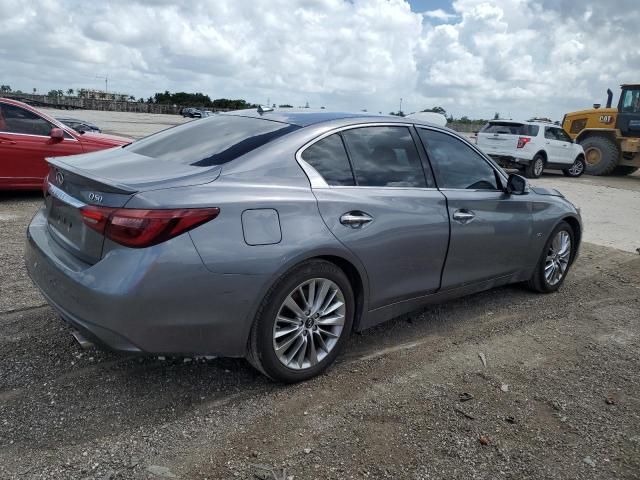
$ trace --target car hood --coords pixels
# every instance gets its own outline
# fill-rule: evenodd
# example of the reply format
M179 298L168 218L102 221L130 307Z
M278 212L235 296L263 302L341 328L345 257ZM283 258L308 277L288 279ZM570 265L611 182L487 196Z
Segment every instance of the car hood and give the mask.
M87 144L105 146L119 146L128 144L134 141L133 139L125 137L113 135L98 133L86 132L79 137L82 144Z
M534 186L536 187L532 186L529 188L535 193L539 195L557 196L560 197L564 198L564 195L559 191L555 189L551 188L542 187Z
M122 148L113 148L90 153L63 157L47 158L47 162L54 166L117 188L124 191L133 192L173 187L194 185L208 183L217 179L221 171L221 166L215 166L206 168L183 164L179 162L167 161L144 156L134 153Z

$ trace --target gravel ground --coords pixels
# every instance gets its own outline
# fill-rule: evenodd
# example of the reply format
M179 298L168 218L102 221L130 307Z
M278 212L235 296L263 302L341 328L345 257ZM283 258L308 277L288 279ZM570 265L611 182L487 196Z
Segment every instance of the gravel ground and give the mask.
M638 242L633 218L618 218L612 229L610 212L591 206L593 189L609 189L610 201L630 204L637 220L639 178L569 180L553 175L536 182L566 190L569 198L584 198L587 243L561 291L550 295L534 294L518 286L501 288L429 308L352 337L338 363L324 375L300 385L283 386L267 381L242 360L141 357L79 349L66 328L31 285L22 264L24 229L41 201L36 194L0 194L0 478L5 479L206 479L314 479L379 478L402 479L514 478L569 479L640 478L640 256L632 251ZM626 251L606 246L619 241Z

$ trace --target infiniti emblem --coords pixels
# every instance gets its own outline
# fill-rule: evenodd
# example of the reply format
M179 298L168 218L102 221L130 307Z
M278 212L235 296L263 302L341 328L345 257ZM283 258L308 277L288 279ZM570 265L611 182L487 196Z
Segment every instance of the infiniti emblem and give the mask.
M64 176L61 171L56 171L55 177L57 185L62 185L64 181Z

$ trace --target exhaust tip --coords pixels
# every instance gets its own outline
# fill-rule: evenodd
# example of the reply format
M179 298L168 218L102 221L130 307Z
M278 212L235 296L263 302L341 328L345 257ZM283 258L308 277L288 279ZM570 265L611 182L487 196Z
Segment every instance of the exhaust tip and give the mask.
M78 330L72 330L72 334L76 341L77 341L81 348L85 350L90 349L94 347L94 344L83 336Z

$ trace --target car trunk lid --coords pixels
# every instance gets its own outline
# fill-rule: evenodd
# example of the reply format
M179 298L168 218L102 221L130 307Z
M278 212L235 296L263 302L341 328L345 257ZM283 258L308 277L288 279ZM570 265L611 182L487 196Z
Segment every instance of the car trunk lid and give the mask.
M96 263L102 257L105 235L87 226L85 212L92 206L116 209L124 207L136 193L161 188L167 188L212 182L220 175L220 167L206 169L190 167L174 162L163 162L124 151L119 149L90 154L47 159L51 169L45 180L45 206L47 215L49 232L55 241L78 258L89 264Z

